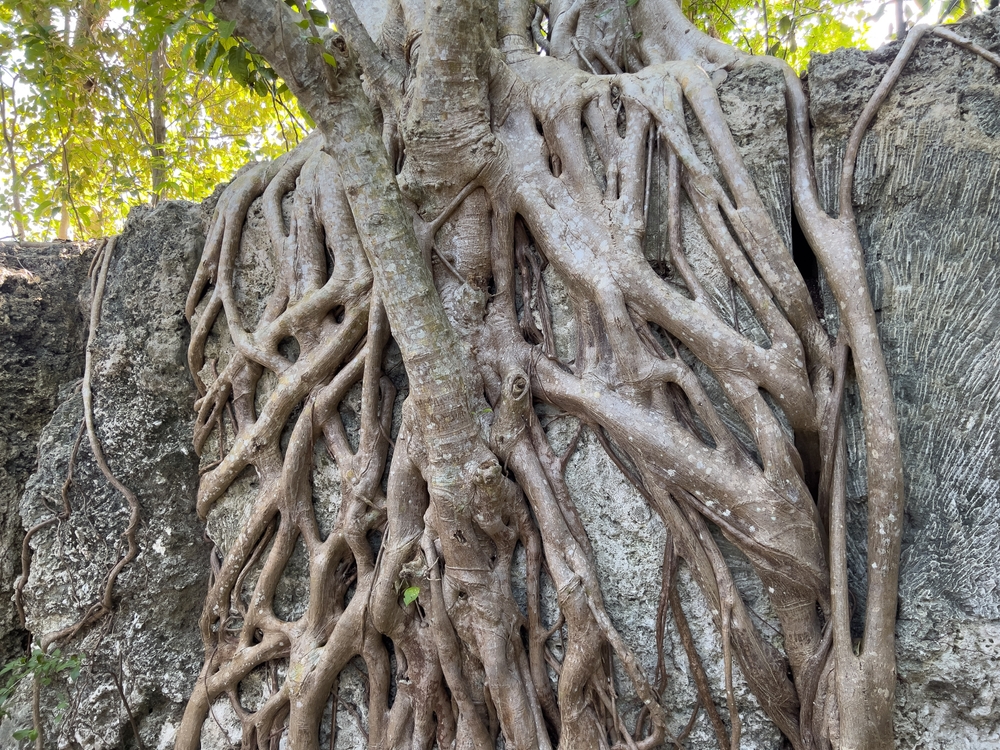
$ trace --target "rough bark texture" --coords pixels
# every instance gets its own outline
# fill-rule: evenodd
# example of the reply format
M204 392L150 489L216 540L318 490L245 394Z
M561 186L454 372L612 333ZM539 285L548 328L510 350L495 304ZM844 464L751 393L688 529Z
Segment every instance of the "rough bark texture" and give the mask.
M169 204L134 218L111 258L100 326L92 349L96 424L112 469L140 498L139 554L115 582L116 609L63 648L89 654L77 686L47 686L41 693L44 745L104 748L201 746L215 750L241 741L267 748L287 720L291 746L481 746L503 733L507 747L597 747L597 735L644 746L682 733L695 701L700 662L715 716L700 712L687 746L782 747L782 733L800 743L883 736L874 716L840 715L830 695L878 707L881 662L852 659L851 633L833 645L839 671L820 678L816 738L777 678L742 674L763 664L742 652L748 643L785 647L800 691L809 680L814 619L789 609L812 580L787 581L774 552L799 548L778 538L755 540L752 510L729 499L724 486L685 473L684 458L652 459L659 433L671 430L714 469L728 430L757 456L743 465L747 492L797 497L776 438L791 427L798 435L816 432L802 402L754 418L721 395L745 384L729 377L696 335L705 318L680 326L677 361L668 353L674 341L647 327L650 344L668 350L664 361L691 368L703 385L678 378L695 406L689 429L644 420L643 379L605 331L637 332L644 324L617 319L613 289L576 274L566 250L580 232L601 236L600 217L584 215L554 242L547 232L576 210L558 188L559 172L578 204L593 199L591 180L604 192L617 180L622 196L601 202L619 221L609 235L624 253L635 239L614 233L638 220L647 234L641 246L649 267L709 302L728 341L796 345L736 266L722 273L708 237L728 231L690 182L734 180L718 157L720 120L693 117L703 103L689 68L670 73L693 86L684 124L702 172L687 159L680 226L687 268L663 248L670 242L670 172L667 143L649 153L649 181L613 174L618 159L600 151L614 141L647 155L633 127L656 104L624 84L607 140L585 140L582 162L552 163L537 175L527 159L523 185L493 184L497 146L482 134L465 145L485 149L484 162L430 173L426 117L481 119L474 94L409 109L402 135L410 164L397 179L424 210L412 235L372 242L394 224L398 198L362 182L372 147L355 112L325 108L323 96L356 97L349 81L290 66L286 79L316 106L334 161L317 151L246 169L221 197L192 293L187 295L204 228L198 208ZM900 748L996 741L996 70L968 51L925 38L860 147L854 201L900 421L908 485L906 519L872 517L858 386L848 379L846 421L846 540L853 598L864 606L870 560L892 559L880 550L865 552L867 535L904 520L895 741ZM31 578L25 588L29 630L41 637L79 619L121 555L128 512L123 498L104 484L83 441L73 473L74 514L34 534ZM782 72L752 65L718 76L714 87L773 230L753 207L726 217L758 239L772 230L795 254L822 318L834 334L838 321L836 284L815 271L788 206L794 188ZM832 213L841 187L839 172L845 141L894 54L844 51L815 60L809 82L820 198ZM57 507L81 413L80 398L70 386L42 439L42 462L20 503L26 529ZM517 337L537 342L547 357L491 361L507 339L476 332L489 296L514 293ZM517 250L514 260L477 255L476 240L490 245L476 216L514 204L534 236L525 237L523 224L504 237ZM209 545L194 517L197 459L190 447L190 403L195 396L183 367L185 301L196 327L190 362L202 396L195 430L203 471L197 509L207 518ZM565 119L537 88L532 103L555 155L573 143L580 112ZM492 114L499 140L537 139L536 123ZM455 41L426 34L410 85ZM401 273L413 291L433 282L444 301L387 299ZM1000 33L995 14L966 25L964 33L995 49ZM0 728L0 742L30 723L30 689ZM663 566L667 526L686 562L665 573ZM461 58L445 75L473 81L483 60ZM822 553L790 567L803 577L824 575ZM811 240L842 230L799 215ZM884 626L838 611L855 636ZM636 287L622 286L644 317L657 306ZM792 401L799 383L754 375ZM538 437L546 438L564 484L549 473ZM381 294L395 338L384 348L386 329L379 307L369 301ZM547 567L534 575L539 540L530 521L538 522ZM700 387L715 404L723 429L697 400ZM760 272L794 312L779 275ZM676 530L691 525L702 540L697 549ZM514 63L519 75L534 81L530 60ZM602 426L579 431L573 411ZM332 283L319 225L334 256ZM471 181L452 217L447 203ZM546 633L562 612L571 628ZM209 566L209 603L198 620ZM855 358L868 357L854 327ZM656 639L665 632L662 665L658 669ZM700 50L710 70L718 48ZM419 586L418 600L407 603L403 590ZM701 657L685 654L684 631ZM548 514L547 491L564 519ZM686 622L657 615L681 609Z

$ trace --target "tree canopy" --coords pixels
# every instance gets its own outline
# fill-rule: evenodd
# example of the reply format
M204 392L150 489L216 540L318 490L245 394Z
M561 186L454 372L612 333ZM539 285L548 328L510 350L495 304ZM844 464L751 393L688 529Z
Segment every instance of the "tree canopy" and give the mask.
M273 157L296 145L310 125L269 69L207 11L186 8L180 3L85 2L75 3L20 2L0 4L0 117L3 157L0 173L0 213L7 228L1 232L21 239L88 238L114 233L132 205L162 198L202 199L250 160Z
M200 200L249 161L275 157L300 141L312 123L272 70L247 42L233 37L233 24L217 21L213 0L195 4L182 0L73 0L53 3L42 0L0 1L0 236L19 239L90 238L114 233L132 205L164 198ZM891 9L891 0L875 6L848 0L691 0L683 4L686 15L707 33L752 54L771 54L786 58L796 69L803 69L811 52L827 52L842 46L864 46L870 26ZM966 0L924 0L906 5L909 17L937 11L953 18L975 7ZM322 28L330 24L326 13L314 7L311 20Z

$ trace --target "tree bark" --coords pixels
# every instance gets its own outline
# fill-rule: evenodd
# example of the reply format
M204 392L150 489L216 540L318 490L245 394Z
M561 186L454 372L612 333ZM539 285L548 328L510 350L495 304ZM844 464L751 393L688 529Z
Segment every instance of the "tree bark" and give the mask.
M177 736L177 748L195 748L212 703L267 660L287 660L286 680L258 711L243 711L244 741L262 748L285 731L291 748L318 748L322 715L344 667L355 657L367 666L369 747L493 747L501 733L508 748L657 747L674 739L659 680L649 676L606 612L594 553L563 475L570 453L557 456L535 409L542 402L581 420L663 521L676 551L709 602L723 645L728 727L700 682L721 743L740 744L732 675L735 662L763 708L795 748L883 748L892 744L893 635L903 497L898 432L850 202L849 159L839 217L818 207L802 83L782 62L748 57L694 29L671 0L637 2L392 2L379 39L371 39L346 0L327 5L338 31L317 30L283 2L220 0L214 10L266 57L316 122L321 134L274 164L256 166L239 177L221 198L186 310L193 329L189 361L200 391L195 445L216 452L198 493L203 517L245 468L255 469L260 488L242 532L216 574L201 622L207 660ZM786 87L794 211L839 304L841 334L824 329L803 280L740 155L714 88L718 71L777 66ZM841 398L849 350L861 393L869 471L869 587L863 648L856 657L847 624ZM250 202L263 201L277 272L275 289L253 331L245 326L234 292L242 227ZM708 524L744 552L766 588L783 629L783 653L763 637L749 615ZM321 440L340 468L343 499L335 529L323 539L311 504L311 448ZM306 546L313 592L302 618L285 623L273 611L274 588L298 539ZM647 256L654 154L666 153L669 258L655 268ZM575 322L575 353L559 358L542 269L547 265L564 283ZM396 424L384 365L390 333L400 352L410 388ZM714 252L712 275L688 262L681 216L693 214ZM613 664L619 665L644 708L630 727L617 709ZM205 366L205 342L224 324L235 348L221 374ZM360 431L354 448L337 407L353 384L361 383ZM528 602L517 604L510 573L519 546L526 552ZM716 280L751 313L756 336L720 303ZM545 623L540 615L542 579L553 585L560 619ZM712 154L697 149L688 125L694 119ZM704 378L714 379L726 397L713 404ZM242 587L267 546L252 593ZM721 416L730 406L745 430L733 430ZM669 588L676 560L668 553L663 576ZM277 375L277 386L261 391L263 372ZM226 428L236 436L228 450L219 439ZM298 356L279 345L291 337ZM289 213L281 201L295 187Z

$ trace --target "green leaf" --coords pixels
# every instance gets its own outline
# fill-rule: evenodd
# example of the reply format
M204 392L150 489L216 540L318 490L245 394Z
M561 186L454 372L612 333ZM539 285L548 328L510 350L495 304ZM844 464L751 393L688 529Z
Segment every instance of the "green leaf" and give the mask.
M217 39L212 45L204 64L202 70L207 73L211 71L223 51L223 47L220 40Z
M326 27L329 26L330 20L328 15L320 10L311 8L308 12L314 23L318 26Z
M184 67L186 68L188 64L192 47L196 40L192 37L188 36L185 43L182 48L180 58Z
M13 738L17 740L27 740L34 741L37 737L37 730L33 729L26 729L16 730L13 734Z
M196 41L195 50L195 67L199 70L204 70L207 54L209 49L208 44L209 40L207 36L203 36Z
M236 21L223 21L219 23L219 33L222 39L227 39L231 37L236 25Z
M334 56L328 53L324 52L322 55L323 59L331 66L334 68L338 68L338 64Z
M80 239L114 233L127 204L149 199L150 169L159 165L173 176L168 192L177 198L198 199L217 182L227 179L246 159L246 153L227 133L257 132L263 135L254 156L277 158L293 137L282 138L278 127L293 128L296 138L303 122L287 89L276 105L268 97L282 83L258 55L241 59L229 50L240 45L238 38L221 38L232 27L216 17L207 25L205 14L219 7L218 0L109 0L112 7L136 13L112 14L86 43L73 48L65 37L61 16L58 29L20 21L20 3L0 0L0 65L18 78L18 100L6 104L19 125L13 139L17 163L31 166L14 181L0 164L0 218L24 224L28 239L41 239L55 230L62 205L73 203L73 232ZM164 107L171 115L162 158L155 160L144 144L148 138L148 122L119 116L122 111L142 111L149 99L149 50L164 41L165 66L161 68L165 94ZM40 677L69 677L71 667L61 672L43 658L26 656L21 664L0 665L0 701L8 678L21 679L30 665ZM51 165L51 153L62 154L61 143L69 135L65 148L72 177L66 182L58 165ZM245 85L204 86L206 79L240 79L247 68ZM22 209L15 212L11 203L12 190L20 192ZM28 8L43 7L41 0L26 0Z
M21 659L16 659L5 664L1 670L0 668L0 675L6 674L10 672L20 668L23 664Z
M310 28L309 27L309 22L306 18L302 20L295 23L299 28L304 29Z
M249 82L249 73L248 62L246 52L242 46L235 46L229 50L227 61L230 73L235 80L243 86L248 86Z
M165 37L171 38L186 25L189 21L189 14L185 14L168 26L164 32Z
M420 588L416 586L410 586L405 589L403 593L403 600L404 606L408 606L418 599L420 592Z

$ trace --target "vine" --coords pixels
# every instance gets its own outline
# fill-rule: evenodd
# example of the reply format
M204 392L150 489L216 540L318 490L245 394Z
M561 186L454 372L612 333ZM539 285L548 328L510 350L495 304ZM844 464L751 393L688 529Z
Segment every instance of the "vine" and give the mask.
M105 577L100 599L90 604L76 620L67 626L37 636L29 654L11 661L0 670L0 675L9 674L5 687L0 690L0 718L3 714L3 705L10 697L20 681L27 676L33 676L33 727L29 730L18 730L14 737L20 739L32 739L40 750L43 746L40 689L50 684L56 674L68 670L71 683L79 676L81 659L79 655L63 656L58 644L68 643L114 611L114 590L119 574L139 555L138 534L141 508L137 497L115 477L107 463L95 423L93 409L93 359L108 273L117 238L113 238L102 243L91 262L90 316L82 384L83 416L68 458L66 477L61 488L61 507L57 510L45 504L51 514L26 530L21 547L21 574L15 585L13 597L22 628L29 629L24 604L24 593L31 571L31 540L43 529L68 521L73 512L71 496L75 466L84 434L88 438L93 457L105 478L126 499L130 512L129 525L122 534L127 546L125 553L118 558ZM131 721L131 713L118 676L111 675ZM134 735L139 736L132 720Z

